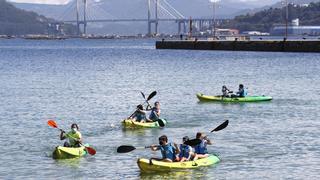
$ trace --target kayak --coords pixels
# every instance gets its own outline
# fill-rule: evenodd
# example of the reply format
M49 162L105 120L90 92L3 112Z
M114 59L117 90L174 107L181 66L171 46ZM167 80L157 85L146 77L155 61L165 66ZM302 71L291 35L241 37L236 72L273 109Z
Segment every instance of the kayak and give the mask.
M123 120L122 123L124 127L135 128L159 128L160 126L158 122L147 122L143 123L141 122L137 122L133 120L129 119L125 119L127 120ZM163 121L162 122L164 123L165 126L167 124L167 120L165 119L158 119Z
M226 102L252 102L267 101L271 101L273 98L270 96L255 96L237 97L223 97L222 99L222 96L210 96L199 93L198 92L197 97L200 101L209 101Z
M209 157L193 161L179 162L164 162L160 161L152 160L152 165L150 165L149 160L150 159L139 158L137 162L138 165L141 171L146 172L161 172L176 171L188 169L194 169L207 166L210 166L219 162L220 162L220 159L215 155L209 155Z
M54 151L52 156L54 160L55 159L63 159L78 158L86 155L87 153L84 146L73 148L75 147L69 147L57 146ZM87 143L85 146L89 146Z

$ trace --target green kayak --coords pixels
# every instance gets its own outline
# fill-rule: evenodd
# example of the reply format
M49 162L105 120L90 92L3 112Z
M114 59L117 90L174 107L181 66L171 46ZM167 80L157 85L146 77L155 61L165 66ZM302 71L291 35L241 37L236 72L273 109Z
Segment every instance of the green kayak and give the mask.
M218 102L254 102L267 101L271 101L272 99L272 97L270 96L255 96L237 97L231 98L231 97L213 96L204 95L204 94L199 93L198 92L197 97L200 101L207 102L213 101Z
M69 147L57 146L54 151L52 155L53 159L63 159L78 158L86 155L87 153L87 152L84 146L78 147ZM85 146L89 146L89 144L85 144Z

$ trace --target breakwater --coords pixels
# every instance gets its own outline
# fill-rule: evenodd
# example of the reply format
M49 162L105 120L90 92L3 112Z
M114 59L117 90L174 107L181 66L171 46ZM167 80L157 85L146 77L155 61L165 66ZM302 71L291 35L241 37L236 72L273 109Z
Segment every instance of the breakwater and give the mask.
M171 40L167 41L166 40L156 41L156 49L177 49L200 50L217 50L240 51L260 51L283 52L320 52L320 41L312 40L314 41L292 41L294 40L286 41L219 41L197 40L185 40L175 41Z

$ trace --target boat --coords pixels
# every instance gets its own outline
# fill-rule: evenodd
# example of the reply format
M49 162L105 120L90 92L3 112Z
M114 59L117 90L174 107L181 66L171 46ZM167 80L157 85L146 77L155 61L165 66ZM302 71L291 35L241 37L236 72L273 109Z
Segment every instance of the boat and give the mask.
M236 97L230 97L214 96L210 96L199 93L196 95L199 100L203 102L214 102L212 101L221 102L254 102L267 101L271 101L273 98L270 96L254 96Z
M133 128L159 128L161 127L158 122L160 120L162 121L165 126L167 124L167 120L165 119L159 119L158 121L154 122L138 122L131 119L126 119L122 121L122 123L124 127Z
M84 146L78 147L71 147L57 146L54 151L52 155L53 159L63 159L78 158L86 155L87 153L87 152ZM89 146L87 143L85 146Z
M196 169L202 167L210 166L218 163L220 160L218 156L212 154L205 158L199 159L194 161L178 162L165 162L154 160L152 160L152 164L150 164L150 160L149 159L139 158L137 162L138 165L141 171L149 173L154 172L163 172L176 171L190 169Z

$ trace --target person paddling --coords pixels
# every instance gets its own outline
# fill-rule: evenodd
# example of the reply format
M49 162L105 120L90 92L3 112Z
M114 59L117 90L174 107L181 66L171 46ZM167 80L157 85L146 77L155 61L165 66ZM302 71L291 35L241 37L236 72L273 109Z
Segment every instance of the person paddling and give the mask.
M241 97L245 97L247 95L247 91L245 89L243 84L239 84L239 88L237 93L236 91L236 94L232 94L231 97L234 98Z
M238 97L245 97L246 96L246 92L244 88L244 86L245 85L241 84L239 85L239 89L237 93L236 93Z
M150 160L150 164L152 164L152 160L162 161L167 162L173 162L177 160L176 155L180 153L180 151L177 144L175 143L168 143L168 139L166 135L163 135L159 137L159 145L151 145L151 149L152 151L156 151L160 150L161 152L162 157L161 159L157 158L151 158Z
M145 121L149 122L150 120L146 118L146 113L143 108L143 105L139 104L137 107L136 111L128 118L133 119L138 122L145 122Z
M184 136L182 140L183 144L180 144L179 150L180 149L179 157L178 161L182 162L187 161L189 161L192 156L194 156L194 153L192 151L192 147L188 145L184 144L187 141L189 141L189 137L188 136Z
M229 97L229 93L234 93L228 89L224 84L222 87L222 97Z
M153 121L154 122L156 122L160 117L161 110L160 109L160 102L156 101L154 104L154 107L152 107L149 105L148 105L146 110L151 110L151 112L149 116L149 119Z
M77 124L76 125L75 123L71 125L71 131L67 133L64 131L60 129L61 133L60 136L60 140L66 140L64 139L68 138L68 142L67 140L64 144L65 147L78 147L82 146L79 144L82 143L82 136L80 132L79 133L79 128Z
M200 139L201 141L202 142L194 147L195 151L195 153L194 160L208 157L209 155L207 151L207 145L212 145L212 143L207 137L204 133L198 132L196 135L196 139Z

